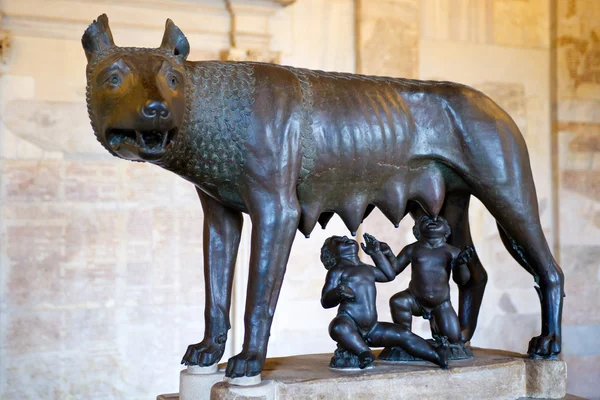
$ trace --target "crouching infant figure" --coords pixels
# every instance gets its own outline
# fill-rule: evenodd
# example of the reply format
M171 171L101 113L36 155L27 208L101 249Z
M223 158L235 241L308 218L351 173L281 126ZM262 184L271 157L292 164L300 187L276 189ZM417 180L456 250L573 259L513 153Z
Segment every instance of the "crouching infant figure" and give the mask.
M373 365L375 357L369 347L398 346L415 357L432 362L443 368L447 368L448 350L446 340L442 338L442 346L436 347L402 326L393 323L379 322L376 307L376 282L389 282L395 278L396 273L388 259L379 248L379 243L375 240L367 240L367 245L362 248L375 259L377 268L361 262L358 256L358 243L346 237L333 236L326 240L321 250L321 260L328 271L322 294L321 302L324 308L331 308L339 305L337 316L330 323L329 330L331 337L339 345L329 365L334 368L349 368L358 367L362 369Z

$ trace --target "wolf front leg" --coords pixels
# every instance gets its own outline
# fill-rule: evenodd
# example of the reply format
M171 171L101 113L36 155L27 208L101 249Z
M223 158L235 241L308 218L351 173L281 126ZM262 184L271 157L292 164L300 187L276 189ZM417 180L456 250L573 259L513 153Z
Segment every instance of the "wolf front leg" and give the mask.
M254 190L252 196L254 206L249 210L252 219L251 252L245 315L245 333L243 347L241 353L229 359L226 371L226 376L232 378L257 375L261 373L265 360L272 321L283 280L290 251L298 224L300 214L298 201L293 193L286 196L281 196Z
M225 207L197 188L204 212L203 245L204 259L205 297L205 331L204 338L200 343L189 345L181 364L209 366L218 362L223 355L227 336L227 332L230 328L229 314L231 302L231 295L235 264L240 240L243 221L241 213Z

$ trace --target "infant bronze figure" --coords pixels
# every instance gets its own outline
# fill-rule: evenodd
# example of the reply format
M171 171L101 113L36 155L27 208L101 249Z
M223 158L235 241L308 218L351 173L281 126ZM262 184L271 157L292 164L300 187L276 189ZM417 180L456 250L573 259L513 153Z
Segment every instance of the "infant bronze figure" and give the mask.
M470 245L461 250L445 242L452 232L447 221L441 217L432 218L425 215L418 219L413 228L413 232L418 241L403 248L396 258L387 243L381 243L379 252L375 246L366 247L364 251L372 257L377 267L381 269L393 269L395 275L402 273L410 263L411 267L411 280L407 289L393 296L390 303L393 322L410 331L413 316L420 316L430 321L434 338L444 336L452 343L464 342L468 340L465 335L461 335L460 323L457 315L451 304L449 280L451 275L458 285L463 285L469 280L470 274L467 264L474 252ZM369 237L373 243L377 240L373 237Z
M374 259L379 258L376 268L361 262L358 256L358 243L346 237L333 236L326 240L321 250L321 260L328 271L322 294L321 303L324 308L331 308L339 305L337 316L331 322L329 328L330 336L338 343L338 347L331 361L330 367L347 368L357 366L362 369L371 365L376 358L369 347L399 346L414 357L430 361L444 369L448 368L448 346L445 338L441 338L442 344L437 348L401 325L377 321L376 298L376 282L391 282L397 275L378 247L378 242L368 240L365 249L372 254ZM355 356L357 363L351 355Z
M249 213L252 223L250 269L246 303L244 344L240 353L228 360L227 377L255 376L263 369L272 321L296 229L308 236L318 222L324 227L336 212L353 233L376 206L396 225L408 212L416 220L422 215L445 217L454 231L449 243L460 248L472 244L468 216L469 197L476 196L495 217L505 248L533 276L540 293L542 334L530 340L529 354L548 358L560 353L564 278L552 255L541 228L536 194L525 141L511 117L483 93L459 84L325 72L263 63L186 60L191 48L183 32L169 19L159 48L128 48L116 46L105 14L88 26L81 41L87 58L87 104L92 127L100 143L112 154L127 160L149 162L173 172L194 185L204 209L205 331L203 340L189 346L181 362L190 365L212 366L222 358L228 333L234 267L242 230L242 213ZM474 334L487 276L475 253L469 263L470 279L460 287L459 321L465 340Z

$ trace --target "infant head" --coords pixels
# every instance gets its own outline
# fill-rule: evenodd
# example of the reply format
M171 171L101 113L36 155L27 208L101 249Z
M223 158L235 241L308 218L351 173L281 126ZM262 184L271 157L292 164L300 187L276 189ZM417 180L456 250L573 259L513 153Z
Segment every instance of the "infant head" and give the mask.
M338 263L340 258L347 255L357 255L358 251L358 243L354 240L348 238L348 237L333 236L327 239L326 239L321 249L321 261L327 270L332 268Z
M427 215L424 215L416 220L413 229L413 233L417 240L432 238L444 237L445 241L450 236L451 232L450 226L447 220L440 216L433 218Z

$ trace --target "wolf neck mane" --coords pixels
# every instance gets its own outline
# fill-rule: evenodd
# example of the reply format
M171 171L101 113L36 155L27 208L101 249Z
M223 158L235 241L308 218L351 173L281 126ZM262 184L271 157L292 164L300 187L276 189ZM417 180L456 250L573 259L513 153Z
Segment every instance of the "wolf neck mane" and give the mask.
M220 191L233 190L238 176L245 162L245 142L249 134L255 86L254 68L250 64L207 61L186 63L186 108L184 120L169 152L156 164L177 174L200 187L216 185Z

